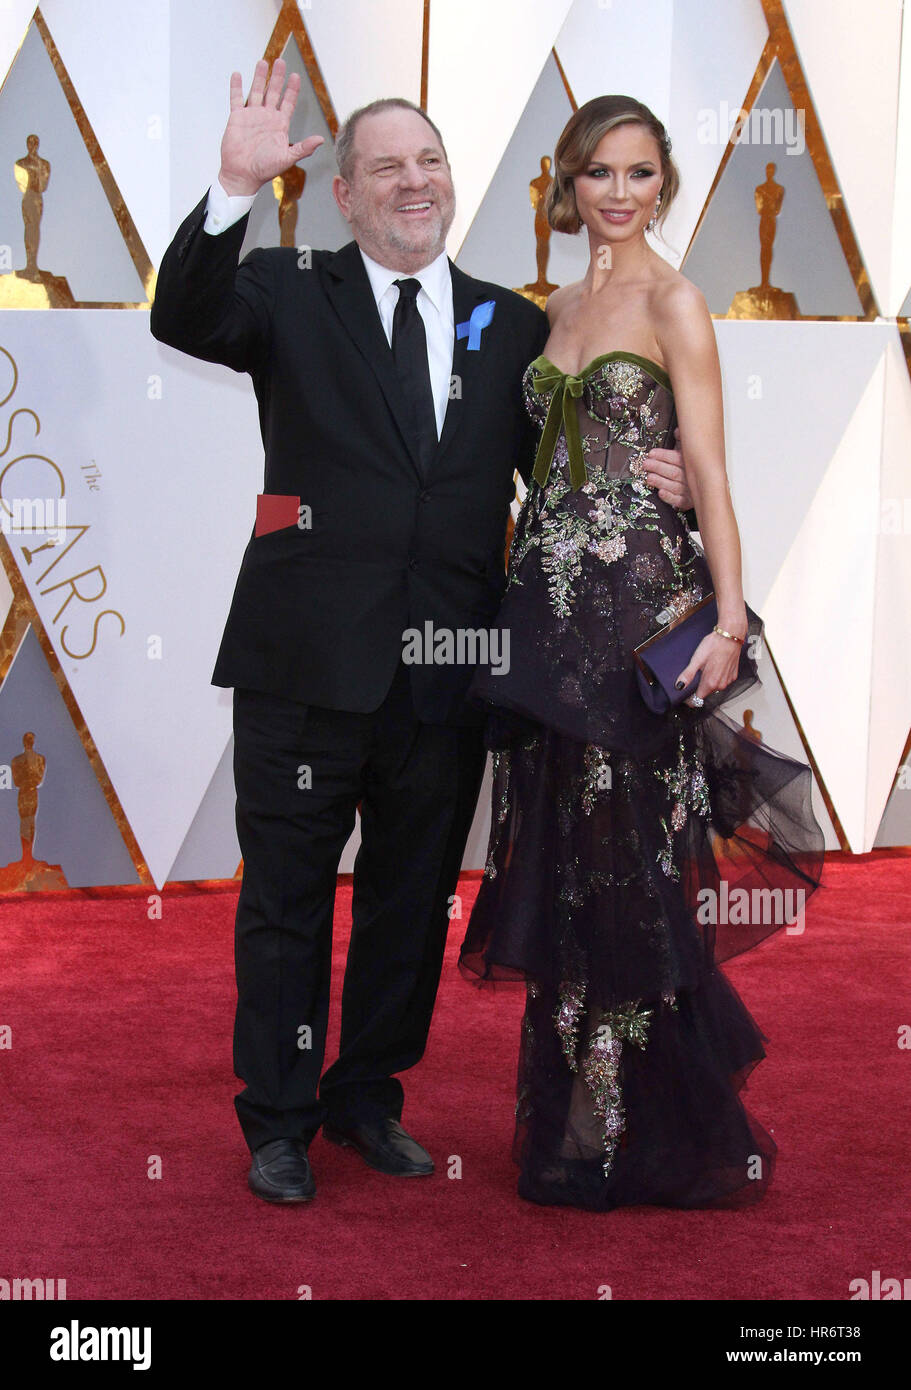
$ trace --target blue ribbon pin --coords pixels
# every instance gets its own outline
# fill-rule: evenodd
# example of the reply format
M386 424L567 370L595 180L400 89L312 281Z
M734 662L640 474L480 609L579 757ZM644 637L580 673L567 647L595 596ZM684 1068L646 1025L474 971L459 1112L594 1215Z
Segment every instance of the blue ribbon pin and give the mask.
M459 340L468 336L467 350L478 351L481 345L481 331L491 323L495 309L495 301L490 300L477 305L471 314L469 321L456 325L456 335Z

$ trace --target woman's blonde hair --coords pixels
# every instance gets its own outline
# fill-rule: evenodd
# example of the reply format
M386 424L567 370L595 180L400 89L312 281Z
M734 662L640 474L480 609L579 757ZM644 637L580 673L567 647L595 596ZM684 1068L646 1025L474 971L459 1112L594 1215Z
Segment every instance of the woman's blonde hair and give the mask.
M606 95L588 101L573 114L560 136L555 149L553 178L545 202L545 212L551 227L558 231L572 234L581 230L582 223L578 213L573 185L574 177L585 172L594 157L595 150L606 133L619 125L635 123L644 126L658 143L661 158L662 180L657 226L660 230L678 191L680 183L679 171L671 155L671 143L665 127L648 107L633 98L622 95Z

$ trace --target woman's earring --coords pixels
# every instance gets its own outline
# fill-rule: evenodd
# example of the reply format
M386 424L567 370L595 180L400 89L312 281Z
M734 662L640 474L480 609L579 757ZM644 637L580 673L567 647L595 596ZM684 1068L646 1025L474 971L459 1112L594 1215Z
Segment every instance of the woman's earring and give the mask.
M653 214L647 225L647 230L653 231L657 225L657 219L661 204L661 195L659 194Z

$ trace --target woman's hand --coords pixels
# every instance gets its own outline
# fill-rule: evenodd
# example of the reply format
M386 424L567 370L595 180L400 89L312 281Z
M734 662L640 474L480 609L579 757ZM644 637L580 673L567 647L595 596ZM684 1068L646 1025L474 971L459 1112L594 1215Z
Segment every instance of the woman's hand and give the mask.
M676 682L677 689L681 689L688 685L701 669L701 678L696 691L688 698L687 703L691 703L694 699L704 700L709 695L726 688L732 683L738 674L741 646L731 638L710 632L698 645L688 665L680 674ZM734 635L743 635L737 628ZM745 622L743 626L745 637L746 627Z

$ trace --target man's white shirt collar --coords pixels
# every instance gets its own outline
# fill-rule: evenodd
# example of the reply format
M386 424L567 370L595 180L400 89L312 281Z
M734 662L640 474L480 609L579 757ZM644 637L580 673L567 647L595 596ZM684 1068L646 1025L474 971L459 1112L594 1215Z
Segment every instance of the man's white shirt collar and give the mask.
M439 314L451 313L452 297L451 277L447 254L445 250L427 266L416 272L410 272L391 269L375 261L359 248L375 299L378 305L395 280L412 278L417 280Z

